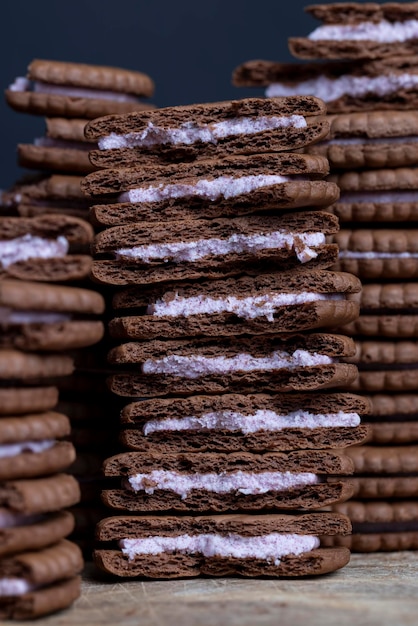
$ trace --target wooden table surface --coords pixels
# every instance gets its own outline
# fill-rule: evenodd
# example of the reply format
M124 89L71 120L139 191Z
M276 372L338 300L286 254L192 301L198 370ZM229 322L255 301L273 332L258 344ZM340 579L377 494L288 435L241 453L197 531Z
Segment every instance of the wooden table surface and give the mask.
M91 565L86 568L82 596L72 608L59 614L36 621L36 626L91 626L95 625L112 626L346 626L397 626L418 624L418 551L385 554L353 555L350 564L337 573L316 578L288 580L198 579L165 582L111 582L99 576ZM24 626L29 622L12 622Z

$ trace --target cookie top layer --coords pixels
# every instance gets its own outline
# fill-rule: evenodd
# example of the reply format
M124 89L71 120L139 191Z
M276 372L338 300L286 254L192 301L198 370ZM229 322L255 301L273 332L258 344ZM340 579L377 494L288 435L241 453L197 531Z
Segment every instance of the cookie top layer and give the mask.
M8 307L13 309L26 310L64 312L83 314L102 314L105 307L104 298L98 293L91 290L82 288L52 285L26 281L5 280L0 282L0 307Z
M35 59L28 67L28 79L61 85L84 87L92 89L107 90L135 94L141 96L152 96L154 89L153 82L150 77L143 73L114 67L92 65L77 63Z
M297 515L225 515L188 517L184 516L117 516L109 517L99 522L96 531L97 540L104 541L118 540L129 537L144 537L156 535L163 536L175 536L181 534L195 534L203 532L213 532L221 534L235 533L249 537L276 532L302 534L348 534L350 530L350 524L348 518L342 514L322 512Z

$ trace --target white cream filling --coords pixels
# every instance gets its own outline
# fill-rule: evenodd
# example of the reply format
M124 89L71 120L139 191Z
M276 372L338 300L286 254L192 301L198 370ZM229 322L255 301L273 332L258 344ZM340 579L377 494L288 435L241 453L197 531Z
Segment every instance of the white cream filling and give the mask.
M402 145L418 142L418 136L398 136L396 137L390 137L368 138L363 137L355 138L336 138L326 142L322 142L322 145L340 145L344 146L353 145L362 145L366 146L371 145L379 145L383 144L396 145Z
M148 306L146 314L158 317L187 317L191 315L223 313L224 312L233 313L244 319L254 319L258 317L266 317L268 321L273 322L276 309L280 307L296 305L319 301L343 299L341 294L322 294L310 292L300 292L298 293L266 293L261 295L245 297L228 296L224 298L212 298L201 295L187 298L182 297L177 294L166 301L162 299Z
M380 76L360 76L344 75L334 80L322 75L318 77L292 85L279 83L274 83L269 86L266 91L266 97L272 97L298 95L314 95L322 99L327 102L331 102L340 98L346 95L353 97L363 97L368 94L383 96L394 93L400 90L405 90L415 89L418 84L418 74L387 74Z
M196 142L211 143L217 144L217 140L232 136L256 134L268 130L272 130L280 128L305 128L308 124L302 115L291 115L289 116L267 116L234 118L224 121L211 124L201 124L191 121L180 124L178 128L164 128L157 126L150 121L144 131L121 134L112 133L99 139L98 145L101 150L141 147L150 147L168 143L176 145L181 144L190 145Z
M133 561L137 555L150 554L154 555L166 553L199 554L205 557L213 557L213 556L245 559L250 558L261 559L279 565L281 558L287 555L298 555L318 548L320 544L319 538L311 535L305 535L274 533L258 536L244 536L233 533L222 535L215 533L204 533L196 535L185 534L177 536L153 536L144 538L124 539L118 541L124 555Z
M10 511L6 509L0 508L0 529L4 529L16 527L21 526L25 526L36 523L45 518L41 515L25 515Z
M365 191L357 192L343 192L338 202L341 203L357 203L361 202L368 203L409 203L418 201L418 190L411 191L398 191L390 192L392 191L375 192L371 191L369 192Z
M26 234L26 235L13 239L0 241L0 267L7 268L11 264L32 259L47 259L57 257L64 257L67 253L69 249L69 244L66 238L61 236L54 240Z
M143 262L148 263L155 260L171 260L175 262L192 262L210 255L218 256L230 254L249 253L269 249L281 249L294 250L299 261L304 263L318 256L313 248L323 245L325 241L325 235L319 232L313 233L292 233L281 231L275 231L268 234L257 233L253 235L235 234L226 239L216 238L185 242L174 242L136 246L129 248L116 249L115 254L116 258L139 259Z
M36 589L36 587L23 578L13 577L5 577L0 579L0 597L7 597L20 596L25 594Z
M418 20L413 19L397 22L392 22L384 19L377 23L364 21L357 24L347 25L323 25L314 30L308 37L310 40L345 41L343 40L358 41L371 41L381 43L396 43L418 38Z
M291 370L303 367L312 367L320 365L327 365L333 363L333 359L327 356L298 349L292 354L282 351L276 351L266 357L255 357L247 353L242 353L232 357L207 357L199 355L184 356L175 354L167 356L161 359L147 359L142 365L143 374L163 374L194 379L204 376L211 375L229 374L234 372L269 371L283 369Z
M341 411L336 413L314 414L308 411L299 410L286 414L279 414L271 410L258 410L253 414L246 415L229 410L205 413L199 417L191 416L180 418L150 419L143 425L144 436L157 432L167 432L224 430L248 434L262 431L273 432L296 428L313 429L320 428L355 427L360 424L360 416L356 413L345 413Z
M367 252L347 251L340 251L339 256L344 259L344 258L349 259L399 259L414 258L418 258L418 252L414 253L408 252L403 252L395 253L387 252L371 251Z
M303 180L302 176L260 175L249 175L235 178L231 176L222 176L209 180L201 179L193 184L177 183L132 189L119 195L118 201L122 203L125 202L156 202L174 198L178 198L192 196L196 196L209 199L213 201L222 197L226 199L249 193L263 187L286 183L292 180Z
M71 320L72 318L70 314L47 311L16 310L6 307L0 306L0 324L50 324L64 322Z
M28 79L23 77L19 77L15 79L14 83L9 86L9 90L17 92L32 91L39 93L77 98L93 98L109 100L117 102L128 102L137 103L140 99L134 95L106 90L95 89L61 85L36 81L32 82Z
M39 441L29 441L21 442L10 444L0 444L0 458L7 458L16 456L23 453L41 453L51 448L56 444L56 440L43 440Z
M309 472L300 473L282 472L247 472L239 470L234 472L191 474L181 474L177 472L168 470L154 470L148 473L138 473L128 478L128 484L133 491L142 491L151 496L155 490L165 490L172 491L181 496L182 499L186 499L190 492L195 489L221 494L236 492L246 495L264 494L270 491L283 491L308 485L314 485L319 483L319 476Z

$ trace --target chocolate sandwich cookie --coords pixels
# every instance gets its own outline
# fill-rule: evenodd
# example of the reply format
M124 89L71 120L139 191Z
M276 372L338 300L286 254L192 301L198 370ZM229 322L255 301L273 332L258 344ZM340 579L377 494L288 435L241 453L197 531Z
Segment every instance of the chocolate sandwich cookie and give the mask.
M396 475L409 475L418 474L418 446L411 445L399 446L379 446L365 445L363 446L354 446L345 450L345 454L353 461L354 467L354 473L357 475L377 475L381 476Z
M412 55L418 53L418 2L374 3L349 2L347 3L323 4L308 6L305 10L323 23L306 37L293 37L289 39L289 49L294 56L305 59L376 59L400 55Z
M186 398L177 398L146 400L129 404L121 411L121 442L129 448L143 453L158 452L234 452L245 451L257 453L281 450L342 448L359 443L368 437L368 427L360 425L360 414L367 414L370 407L366 399L352 394L250 394L246 395L226 394L221 396L197 396Z
M400 392L415 391L418 383L418 342L414 340L401 340L397 341L375 339L371 340L356 340L356 355L344 359L344 361L358 364L359 370L358 378L350 386L350 390L370 392L381 392L385 391Z
M395 339L412 338L418 337L418 283L409 282L405 283L364 284L361 295L353 296L360 301L360 314L359 318L349 323L339 330L351 336L355 335L375 337L386 337Z
M92 163L101 168L152 165L174 162L187 162L215 157L222 158L239 154L249 155L257 153L297 150L324 137L327 132L328 122L317 117L325 112L325 105L313 96L268 100L255 98L214 103L172 107L157 110L153 112L127 114L123 116L111 116L90 122L86 128L86 138L92 142L98 142L99 148L90 154Z
M25 280L35 280L48 282L71 281L83 279L88 275L91 265L91 257L77 252L86 251L93 236L92 227L85 220L63 215L44 215L38 217L30 218L0 217L0 278L15 278Z
M65 376L69 376L73 372L74 366L73 360L70 356L50 354L41 355L21 352L21 351L10 349L0 350L0 381L18 380L23 381Z
M336 183L341 190L340 200L328 209L338 216L341 222L368 222L368 227L375 222L398 222L401 227L405 221L413 222L418 220L417 200L418 196L418 167L400 167L392 169L384 168L376 170L365 170L335 173L330 176L330 180Z
M5 480L49 475L64 470L69 467L75 458L75 450L72 443L60 440L70 435L70 422L65 415L53 412L14 417L2 417L0 421L0 480Z
M418 503L413 500L396 502L369 502L353 501L337 504L332 507L334 511L347 515L352 522L353 532L351 536L330 536L321 538L322 544L328 546L345 546L355 552L375 552L413 550L418 550Z
M181 198L183 202L201 198L207 201L239 197L265 187L291 182L293 177L298 176L304 181L324 178L329 172L329 164L323 156L287 153L276 153L229 156L221 159L215 158L207 160L157 166L145 166L110 168L91 173L82 180L81 187L86 195L93 196L119 195L119 201L142 202L155 203L158 211L158 203L165 200Z
M369 441L376 444L382 444L397 445L409 443L418 443L418 394L414 393L402 393L390 394L382 393L369 396L368 398L371 403L371 413L366 415L363 421L368 422L371 433Z
M373 60L359 61L354 64L350 62L287 63L259 60L250 61L243 64L234 71L233 81L236 86L255 87L267 86L266 94L269 97L282 97L309 93L326 101L328 113L342 113L360 111L387 110L416 110L418 102L418 55L400 56L402 55Z
M3 386L0 389L0 415L19 415L31 412L40 412L52 410L57 404L58 400L58 388L53 386L32 387L15 387L11 386L7 387Z
M118 549L101 549L94 552L94 559L100 569L117 576L173 579L181 577L238 575L251 577L262 576L282 577L324 574L342 567L348 562L349 552L345 549L322 549L318 536L322 533L332 535L337 534L346 535L351 531L347 517L334 513L295 515L225 515L201 517L132 516L107 518L98 524L97 537L102 542L118 542Z
M162 286L147 288L134 288L117 293L113 300L114 308L123 310L118 317L111 320L109 328L112 336L119 338L145 339L162 337L171 338L193 336L230 336L292 332L330 326L354 320L358 314L358 303L348 300L346 296L361 289L360 281L351 275L326 271L300 271L295 269L286 272L266 274L199 283L170 283ZM132 311L137 315L126 315Z
M51 546L40 550L20 553L0 560L0 618L5 619L28 619L51 613L69 606L80 595L80 579L78 575L83 567L83 561L80 549L73 543L66 540L62 540Z
M63 509L74 505L78 503L80 499L80 489L78 483L75 478L67 474L55 474L47 477L2 481L0 484L0 508L6 510L11 514L22 516L29 516L59 511Z
M352 273L362 279L372 280L414 279L418 278L418 229L396 228L384 228L372 230L368 228L349 229L344 228L329 239L339 247L339 259L333 269Z
M292 509L317 509L348 498L352 495L352 487L347 479L335 477L351 475L353 467L351 460L339 452L307 450L299 451L253 454L245 452L215 453L156 453L126 452L107 459L104 463L104 472L106 477L121 477L122 489L105 489L101 495L106 506L122 510L148 512L206 512L210 513ZM327 480L332 475L333 481Z
M73 532L75 524L74 516L69 511L58 511L53 513L30 515L22 515L18 513L14 513L7 509L0 508L0 558L12 554L45 548L67 537Z
M91 202L87 200L80 187L82 177L74 175L53 174L48 176L44 175L28 180L27 177L19 181L10 189L2 193L1 197L3 205L9 210L23 217L35 217L39 215L52 214L70 215L86 219Z
M119 68L36 59L29 64L26 78L20 76L5 92L7 103L15 110L28 113L50 116L60 116L92 119L104 115L154 108L149 104L140 100L141 97L149 97L153 95L154 85L150 77L142 73Z
M59 118L47 118L46 123L47 127L46 136L35 139L33 144L18 144L18 161L20 166L32 169L60 172L68 172L78 174L88 174L96 169L89 159L89 151L97 148L97 143L86 141L83 130L88 120L83 119Z
M332 387L341 387L349 384L357 377L356 365L338 362L338 358L354 354L354 344L348 337L326 334L307 334L283 337L237 338L218 338L162 341L156 340L140 343L131 342L112 349L109 354L109 362L115 365L125 365L125 371L109 378L110 390L118 395L132 397L152 397L178 394L182 396L200 393L215 395L226 393L241 393L295 391L311 391Z
M411 166L418 164L418 111L373 111L369 112L346 113L340 115L328 116L327 120L330 124L330 131L325 140L315 145L309 146L305 150L311 154L317 154L328 157L332 169L389 168Z
M350 483L353 489L352 497L356 499L368 500L407 499L415 499L418 491L418 475L409 475L408 474L395 476L389 475L382 476L378 475L354 476L350 477ZM416 455L417 449L412 453Z
M274 270L305 266L314 269L331 267L337 255L337 246L326 243L326 235L338 232L338 220L332 215L319 211L313 212L307 211L287 214L280 216L254 216L232 219L222 218L210 220L191 220L171 222L147 222L110 228L96 235L92 251L101 257L113 255L115 260L97 260L93 263L92 276L97 282L116 285L145 285L167 281L226 278L244 273L257 274Z
M88 318L99 315L104 311L104 299L100 294L86 289L24 281L5 280L0 282L0 326L3 332L0 338L0 348L13 348L28 351L60 351L84 347L97 343L102 338L104 331L103 322Z
M291 153L243 155L209 160L149 167L101 170L88 175L82 184L83 189L88 195L103 194L107 204L95 198L96 205L92 207L92 219L100 224L115 225L133 222L175 220L196 220L202 218L235 217L255 213L305 207L328 206L338 200L339 192L337 185L318 179L325 177L329 165L324 157Z

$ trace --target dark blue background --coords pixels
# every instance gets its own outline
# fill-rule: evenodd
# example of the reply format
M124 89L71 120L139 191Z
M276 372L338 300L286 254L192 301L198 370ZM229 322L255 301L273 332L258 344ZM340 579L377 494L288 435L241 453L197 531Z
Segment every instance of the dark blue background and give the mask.
M51 59L117 66L147 72L156 82L155 103L159 106L237 98L263 92L233 88L231 84L231 72L237 65L247 60L258 58L284 61L291 60L287 48L287 37L293 35L305 35L316 25L315 21L302 11L306 3L302 0L166 0L37 0L5 0L1 9L2 35L0 39L1 83L4 89L18 76L25 75L27 64L34 58ZM16 164L16 143L31 143L34 137L44 135L43 119L12 111L1 101L1 169L0 188L9 187L21 172Z

